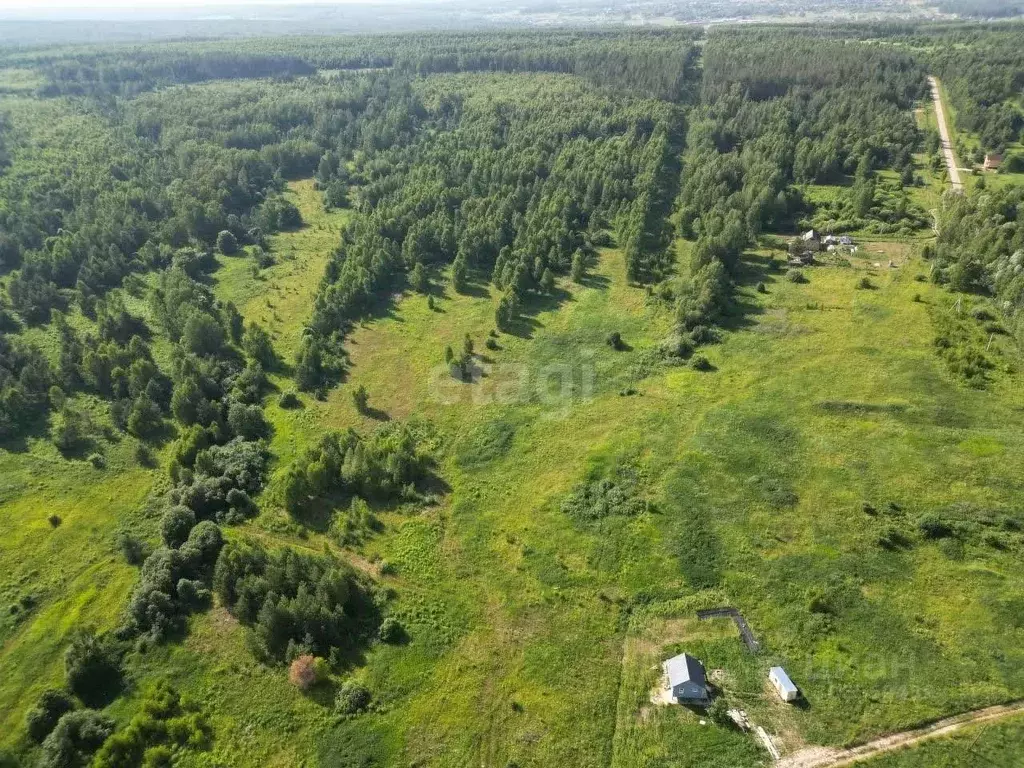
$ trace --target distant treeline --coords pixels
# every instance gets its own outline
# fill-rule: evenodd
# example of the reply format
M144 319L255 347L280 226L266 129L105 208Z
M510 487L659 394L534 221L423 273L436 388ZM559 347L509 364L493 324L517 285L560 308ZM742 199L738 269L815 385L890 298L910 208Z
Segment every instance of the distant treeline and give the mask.
M573 73L599 84L669 100L684 100L692 96L693 69L698 51L693 43L702 33L698 29L645 32L593 32L438 34L324 38L264 39L211 43L174 43L146 46L121 46L98 49L62 48L7 53L0 61L38 69L47 78L42 94L110 94L126 96L157 87L205 80L305 75L319 69L339 70L392 68L406 74L472 71L524 71Z

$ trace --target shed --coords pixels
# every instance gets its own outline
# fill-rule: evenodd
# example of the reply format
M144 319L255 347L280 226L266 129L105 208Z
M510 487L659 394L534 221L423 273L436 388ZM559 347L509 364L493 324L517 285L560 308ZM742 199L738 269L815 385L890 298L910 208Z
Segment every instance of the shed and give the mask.
M990 153L985 155L983 166L983 170L998 170L998 169L1002 163L1003 159L1002 155L994 153Z
M705 671L700 661L688 654L684 653L669 659L662 664L668 683L672 698L679 702L686 701L701 701L707 699L708 695Z
M795 700L800 696L798 688L794 685L785 671L782 667L777 666L771 668L769 674L769 679L780 697L783 701L790 702Z

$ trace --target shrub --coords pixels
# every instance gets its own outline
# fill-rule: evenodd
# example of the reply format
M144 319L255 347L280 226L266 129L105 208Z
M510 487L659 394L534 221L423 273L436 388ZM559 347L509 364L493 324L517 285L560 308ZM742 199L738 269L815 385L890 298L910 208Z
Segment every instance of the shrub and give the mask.
M291 391L286 391L280 397L279 402L279 406L284 409L293 409L298 407L301 405L301 401L295 392Z
M355 714L366 710L370 703L371 699L370 691L360 683L350 680L342 684L335 698L335 710L340 714Z
M709 360L703 355L695 355L691 361L691 366L698 371L710 371L713 367Z
M488 337L485 341L485 347L490 350L498 350L499 346L496 340L492 337Z
M88 765L92 756L114 732L114 723L110 718L91 710L79 710L66 713L44 741L38 763L38 768L78 768Z
M869 290L875 287L867 276L862 276L858 281L855 288L859 290Z
M954 531L950 524L935 515L926 515L921 517L918 523L918 527L926 538L933 539L944 538L953 535Z
M106 459L102 454L94 453L89 455L87 461L96 469L102 469L106 467Z
M400 642L405 636L405 632L404 628L398 620L392 617L387 617L382 623L379 629L379 637L382 642L390 644Z
M259 405L247 405L239 402L235 402L230 405L228 412L228 424L234 434L247 440L256 440L265 436L268 430L268 426Z
M126 562L131 565L139 565L145 560L145 546L141 539L131 534L123 533L118 536L117 543L119 549Z
M177 596L186 607L195 608L205 606L209 601L211 593L201 581L183 578L179 580L176 586Z
M238 252L238 242L234 235L228 230L224 230L219 233L217 237L217 246L221 253L229 256Z
M767 288L764 282L759 282L756 287L757 292L763 294L767 294Z
M881 533L878 538L878 544L883 548L889 550L903 549L908 547L912 544L905 534L897 528L890 526Z
M34 708L27 713L26 722L29 737L36 743L42 743L47 736L52 732L63 715L75 709L75 703L68 694L61 690L50 689L43 692Z
M196 516L192 509L180 505L171 508L165 512L161 521L161 535L164 542L168 547L177 548L187 540L190 532L196 523Z
M51 527L55 528L61 525L63 519L58 515L52 512L47 518L48 521Z
M305 692L311 689L318 681L318 676L316 658L310 654L303 654L294 659L289 669L289 682L300 690Z
M786 274L786 279L790 282L797 284L800 284L808 282L807 278L801 270L794 268L790 268Z
M711 721L719 725L726 725L732 722L728 714L728 705L723 697L718 696L710 703L706 710L706 714Z
M621 350L623 346L621 335L618 331L612 331L606 338L606 342L609 347L616 350Z
M365 413L368 405L369 395L364 385L360 384L352 393L352 397L356 410L360 413Z
M73 636L64 656L67 684L70 690L87 705L103 704L120 690L122 675L119 656L116 650L107 640L86 632L80 632Z

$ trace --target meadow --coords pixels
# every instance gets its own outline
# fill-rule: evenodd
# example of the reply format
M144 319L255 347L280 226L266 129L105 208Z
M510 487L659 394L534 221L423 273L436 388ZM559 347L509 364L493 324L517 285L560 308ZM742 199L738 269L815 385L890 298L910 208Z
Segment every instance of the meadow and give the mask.
M684 651L701 658L725 701L771 733L784 754L812 745L848 746L964 711L1024 698L1024 392L1021 349L1009 334L994 332L995 300L946 290L925 255L935 235L926 225L881 235L858 228L856 254L822 256L799 274L785 269L789 230L720 248L717 265L732 283L695 356L662 354L665 339L680 335L679 301L708 242L697 226L663 227L647 194L676 195L674 109L656 101L661 127L632 113L653 107L638 100L601 127L537 120L538 139L569 157L553 167L571 190L575 172L598 147L620 198L595 211L585 239L564 220L552 241L580 239L581 273L515 278L517 313L500 331L495 314L512 289L475 263L454 290L456 258L418 257L419 291L403 276L376 286L375 302L346 329L341 381L298 392L293 361L309 345L325 288L343 269L338 240L386 204L415 220L458 169L412 132L371 156L380 110L346 135L352 158L292 174L270 197L295 206L303 225L278 228L217 253L195 278L212 316L229 305L268 333L276 359L257 398L268 423L269 473L247 516L221 520L224 538L343 561L365 580L402 633L345 647L316 686L300 691L285 664L260 661L258 635L219 599L187 615L186 627L160 642L144 635L126 645L124 693L104 709L122 727L141 711L153 683L167 681L210 720L211 742L173 755L177 766L519 766L751 768L771 763L754 736L715 722L702 710L653 703L663 659ZM42 423L0 448L0 767L32 753L23 723L44 689L64 684L63 653L76 629L116 630L141 576L120 551L125 532L156 548L185 420L147 443L115 427L107 401L80 390L69 397L94 425L90 449L60 453ZM417 78L393 87L410 123L431 111L451 148L478 139L480 158L503 149L507 101L528 98L536 115L569 97L597 105L606 95L567 73L459 73ZM333 430L370 434L393 423L407 424L426 460L417 489L388 496L328 494L299 510L286 504L291 465ZM1018 717L880 758L877 767L942 766L969 752L995 761L1022 751ZM180 91L190 110L212 93L239 112L206 125L228 181L247 193L231 142L259 141L247 100L222 81ZM186 355L150 298L178 265L128 271L115 295L153 329L152 358L169 371ZM719 191L714 166L730 164L736 199L758 184L769 157L713 148L686 148L682 174ZM299 95L334 98L324 81L299 77L274 111L289 138L260 150L269 156L284 146L313 166L321 150L297 117ZM942 180L919 151L911 163L924 182L905 193L922 212L942 206ZM520 179L544 159L527 137L522 154L493 161L492 178ZM698 620L696 611L727 604L743 612L762 648L750 653L729 619ZM59 331L54 323L17 329L56 365L62 360ZM774 665L784 666L804 696L797 706L780 703L765 679ZM335 695L354 680L370 691L370 705L357 714L339 712ZM790 183L771 173L780 190L750 216L787 218ZM982 351L992 366L968 381L951 350ZM806 184L803 201L822 208L845 193L845 186ZM166 88L131 103L141 111L173 105L177 92ZM339 74L353 102L383 85ZM562 255L539 226L530 244L555 264ZM73 305L66 318L76 330L95 332L99 323ZM902 194L895 169L867 167L872 179ZM668 278L643 284L630 276L663 260ZM695 193L685 215L711 221L717 214ZM426 190L404 210L396 179ZM343 185L349 209L324 206L330 186ZM446 123L455 102L468 110L462 135ZM469 376L455 376L448 349L466 352ZM622 184L642 175L637 216ZM732 209L717 222L722 239L738 230ZM753 102L739 131L763 129ZM637 142L650 166L617 152ZM7 73L11 93L30 81L21 70ZM570 150L557 142L586 130L595 132ZM244 86L270 98L270 80ZM542 200L517 180L513 195ZM225 371L236 352L230 341L221 352ZM916 116L921 127L933 120L927 105Z
M383 527L355 548L342 549L330 533L296 523L275 502L273 482L263 497L261 516L230 534L338 553L374 573L396 596L394 609L409 631L407 645L373 647L353 670L374 693L374 712L342 722L249 656L244 631L222 608L192 618L185 641L140 657L130 671L136 683L163 676L216 713L214 757L244 754L251 765L394 763L411 754L439 764L760 765L766 756L748 737L718 726L701 726L695 713L648 703L659 660L683 648L724 672L724 693L793 749L807 743L848 744L936 717L1022 696L1020 535L1007 526L1004 545L990 545L975 528L997 531L1019 512L1024 405L1015 350L1005 347L1005 367L984 391L968 389L951 377L932 348L933 316L955 310L944 291L914 278L925 272L917 243L867 242L853 263L808 269L806 285L784 280L773 250L749 251L724 339L706 350L714 371L643 365L646 352L664 336L670 320L667 307L627 281L620 251L604 249L582 285L560 280L555 300L532 307L518 333L500 335L496 350L485 349L496 299L483 284L464 295L450 291L439 272L432 276L433 311L422 294L404 293L351 335L349 378L323 401L304 396L300 410L267 405L281 466L326 428L372 429L386 418L430 425L442 484L434 502L378 510ZM47 470L53 446L29 439L24 451L5 453L4 514L9 603L31 590L39 602L35 614L7 628L3 666L22 672L3 681L8 735L41 686L54 680L63 631L82 619L102 628L123 602L133 574L113 553L112 536L156 481L154 474L112 462L100 471L81 461L60 480ZM292 265L321 260L331 215L314 209L308 181L292 187L304 210L306 228L276 236L275 254L293 254L256 280L232 261L216 273L217 287L273 332L283 352L301 329L304 281ZM560 504L579 482L619 476L626 469L649 506L644 514L580 524L566 517ZM695 622L694 610L719 604L737 605L765 647L758 657L745 651L731 623ZM475 340L482 375L471 384L450 379L441 352L468 335ZM767 666L783 663L808 698L802 709L772 703L763 688ZM917 521L932 513L962 520L965 533L940 541L923 538ZM62 558L60 597L37 578L51 558ZM349 392L363 384L370 393L371 416L357 412ZM614 351L604 341L619 330L629 350ZM894 529L906 540L893 549L878 543ZM63 518L55 530L44 519L52 511ZM206 764L203 752L182 764Z
M1022 406L1017 373L1000 374L986 391L968 390L947 374L932 347L932 314L954 311L944 292L914 278L925 271L915 243L866 243L854 264L808 269L809 284L792 284L769 268L770 252L751 252L727 336L708 351L714 372L675 368L646 371L636 365L668 326L665 308L625 281L620 252L604 250L585 284L560 283L559 307L538 306L519 335L505 335L480 357L485 376L470 384L449 379L441 350L470 334L479 349L491 328L495 298L485 289L457 296L434 275L435 310L417 293L397 296L385 316L363 323L351 337L349 378L323 402L306 398L302 410L268 409L275 425L275 453L288 458L326 427L368 430L387 417L432 425L445 489L433 505L379 511L384 526L353 553L397 594L396 612L410 630L408 646L373 648L359 672L383 707L380 712L333 726L295 717L329 744L345 744L387 763L406 755L431 755L441 763L546 764L567 758L576 764L757 765L766 757L746 736L698 723L696 714L646 703L659 659L684 648L726 672L725 695L779 735L784 747L855 742L953 712L1020 697L1018 534L1010 532L1008 548L989 546L979 534L929 541L917 528L920 518L937 513L995 529L1018 513ZM581 525L566 518L559 504L578 482L615 476L624 467L636 474L648 514ZM240 642L223 613L196 618L196 628L172 659L234 657ZM274 505L270 490L253 534L316 549L337 546L329 536L298 525ZM748 655L732 626L694 622L693 610L718 604L740 606L765 646L761 656ZM773 663L782 663L808 696L801 710L770 703L763 677ZM285 716L249 699L223 727L226 744L249 723ZM181 684L203 699L217 689L187 664L179 672ZM349 392L365 385L375 415L357 413ZM603 341L615 329L632 349L614 352ZM907 541L894 549L878 543L894 529ZM1007 366L1016 371L1015 351L1006 347ZM298 711L316 708L295 696ZM875 288L856 288L865 275Z

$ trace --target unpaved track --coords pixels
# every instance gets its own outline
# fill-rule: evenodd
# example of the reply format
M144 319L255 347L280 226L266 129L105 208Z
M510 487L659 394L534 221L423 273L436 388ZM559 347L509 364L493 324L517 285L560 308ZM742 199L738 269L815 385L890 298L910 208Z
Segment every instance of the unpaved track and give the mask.
M941 148L944 155L952 187L955 192L963 193L963 186L953 150L945 114L941 100L938 80L933 76L929 76L932 95L941 141Z
M929 739L949 735L966 726L998 720L1018 714L1024 714L1024 700L1002 705L995 706L947 718L917 729L894 734L848 749L837 749L825 747L809 747L784 757L775 764L776 768L839 768Z

